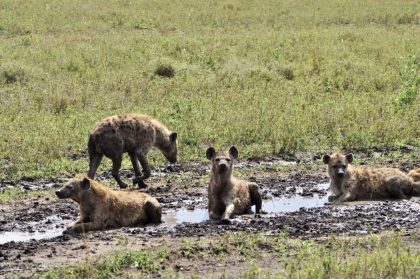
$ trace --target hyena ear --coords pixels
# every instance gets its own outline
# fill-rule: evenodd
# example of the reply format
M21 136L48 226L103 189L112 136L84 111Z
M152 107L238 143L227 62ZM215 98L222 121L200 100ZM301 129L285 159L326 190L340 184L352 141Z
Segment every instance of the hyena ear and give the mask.
M237 153L239 153L237 148L234 146L232 146L229 150L229 154L235 159L237 159L239 154Z
M83 190L87 190L91 187L91 183L89 179L88 178L84 178L81 184L81 187Z
M323 160L324 164L328 164L331 158L330 156L326 154L326 155L323 156Z
M216 150L212 147L209 147L206 151L206 155L207 159L212 160L212 159L215 155L216 154Z
M178 133L174 132L170 134L169 138L171 142L175 142L177 139L177 134Z
M348 163L352 163L354 158L353 154L351 153L345 155L346 159L348 162Z

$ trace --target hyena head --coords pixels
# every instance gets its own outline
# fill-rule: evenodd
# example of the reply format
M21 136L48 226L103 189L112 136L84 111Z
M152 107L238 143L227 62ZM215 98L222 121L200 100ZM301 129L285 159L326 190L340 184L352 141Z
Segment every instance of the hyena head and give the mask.
M88 178L84 177L76 176L65 183L65 185L59 190L55 192L58 198L63 199L70 198L74 200L78 201L83 193L91 188L91 182Z
M167 160L171 163L176 163L177 161L177 153L178 149L177 144L177 134L176 132L172 132L169 136L168 140L160 149L163 154Z
M348 154L336 153L332 155L324 155L323 158L323 162L328 165L328 172L331 178L334 179L339 179L343 178L348 171L348 166L352 163L353 159L353 154Z
M222 175L230 175L232 171L233 167L233 160L237 158L238 158L238 151L236 147L232 145L228 151L216 152L216 151L213 147L209 147L206 152L206 157L210 160L212 161L212 172Z

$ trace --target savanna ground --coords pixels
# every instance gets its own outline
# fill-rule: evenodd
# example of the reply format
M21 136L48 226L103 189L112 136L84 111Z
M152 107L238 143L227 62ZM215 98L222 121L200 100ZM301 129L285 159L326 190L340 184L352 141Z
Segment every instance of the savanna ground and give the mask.
M196 207L205 208L205 190L208 173L204 152L209 144L218 147L236 145L245 164L264 157L263 164L252 164L238 170L237 175L258 181L266 198L278 197L314 191L321 195L328 194L313 185L328 182L319 159L321 153L341 149L360 152L360 163L396 167L406 170L419 166L420 138L420 74L420 4L416 1L55 1L4 1L0 2L0 187L1 231L28 230L31 222L39 223L54 214L70 222L78 217L74 203L57 201L50 186L59 186L61 179L87 170L86 146L88 133L97 121L106 116L126 112L137 112L153 115L179 134L180 162L172 173L152 178L148 190L159 198L164 207L189 207L182 200L197 198ZM323 207L284 214L235 219L232 225L224 227L206 222L175 227L140 228L132 232L125 229L89 234L78 238L60 237L50 240L0 245L0 276L89 277L174 276L195 277L293 277L312 278L419 277L419 201L413 200L341 207ZM272 156L298 162L291 166L264 164ZM151 164L161 170L165 164L158 151L150 155ZM110 164L106 159L98 173L109 170ZM114 187L106 172L100 179ZM126 159L123 168L130 169L130 162Z

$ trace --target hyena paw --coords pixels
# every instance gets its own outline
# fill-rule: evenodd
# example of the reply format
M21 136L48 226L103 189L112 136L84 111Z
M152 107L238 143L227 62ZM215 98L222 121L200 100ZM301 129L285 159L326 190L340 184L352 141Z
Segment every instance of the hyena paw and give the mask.
M75 235L81 232L80 231L77 227L68 227L64 232L63 230L63 235Z
M146 188L148 187L146 183L145 183L143 178L141 177L143 176L138 176L134 178L133 181L133 185L134 185L138 184L138 187L141 188Z
M230 224L231 224L231 220L228 218L225 218L221 219L220 223L223 224L227 224L225 225Z
M121 183L119 183L119 187L122 189L124 189L128 187L128 184L127 184L123 182Z
M328 201L331 202L335 201L338 197L339 196L332 195L328 197Z

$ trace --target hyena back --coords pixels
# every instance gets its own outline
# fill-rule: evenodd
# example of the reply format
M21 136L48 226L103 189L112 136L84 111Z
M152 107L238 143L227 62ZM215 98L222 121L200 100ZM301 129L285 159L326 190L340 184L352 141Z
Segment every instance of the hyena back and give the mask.
M412 196L416 196L420 195L420 183L416 182L407 174L395 168L365 168L355 167L351 165L353 158L352 154L335 153L334 155L323 155L323 162L328 165L328 172L330 179L330 189L334 195L330 197L330 200L335 200L335 203L358 200L387 199L406 199Z
M132 163L135 175L134 183L138 183L140 187L145 187L144 180L150 177L151 172L147 158L148 152L154 147L158 148L171 163L177 162L177 133L170 132L164 125L155 119L145 115L135 114L126 114L124 115L112 116L104 119L98 123L89 136L88 147L90 166L88 176L93 179L102 159L104 155L111 159L113 164L112 169L112 175L115 179L121 188L126 188L127 184L122 181L119 175L119 171L122 163L123 153L128 153ZM140 170L139 161L143 169L143 176Z
M250 213L252 205L256 205L256 213L261 213L262 199L256 183L246 181L237 179L232 175L233 165L233 160L238 157L238 150L233 145L228 152L221 152L217 153L213 147L208 148L206 152L207 158L212 161L212 165L208 190L208 205L209 215L211 219L220 219L224 222L229 222L229 220L233 215Z

